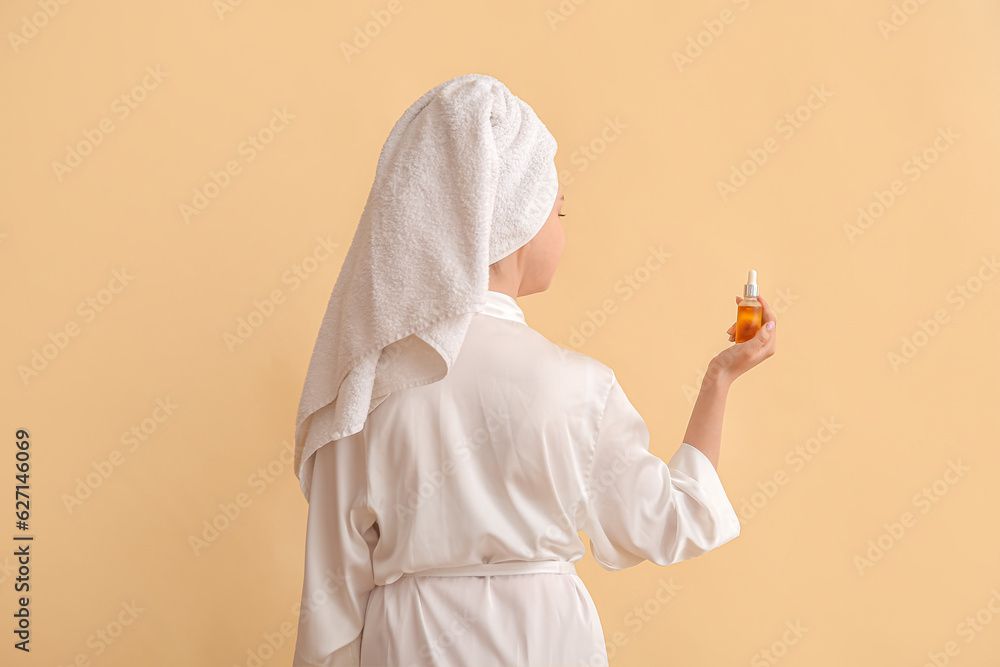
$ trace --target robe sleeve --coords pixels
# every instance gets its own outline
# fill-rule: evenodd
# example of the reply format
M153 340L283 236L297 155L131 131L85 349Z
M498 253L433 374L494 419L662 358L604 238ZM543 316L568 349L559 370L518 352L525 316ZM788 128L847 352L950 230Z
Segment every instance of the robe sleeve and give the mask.
M359 665L362 630L370 594L374 587L372 553L378 538L376 517L367 503L365 449L364 435L359 433L325 445L316 451L310 491L306 535L304 579L293 667L338 667Z
M649 432L645 423L626 396L617 379L613 378L596 440L588 483L589 499L585 532L589 536L592 555L604 569L613 570L628 568L647 560L663 566L694 558L718 547L740 535L739 519L724 490L716 469L704 453L687 443L683 443L667 464L649 451Z

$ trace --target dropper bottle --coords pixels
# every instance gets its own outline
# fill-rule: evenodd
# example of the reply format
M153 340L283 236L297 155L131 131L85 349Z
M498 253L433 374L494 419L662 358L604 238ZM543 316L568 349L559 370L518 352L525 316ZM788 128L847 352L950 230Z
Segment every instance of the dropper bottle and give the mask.
M753 338L762 325L762 304L757 300L758 288L756 281L757 276L755 270L749 270L748 279L745 285L743 298L738 305L738 312L734 338L737 343L744 342Z

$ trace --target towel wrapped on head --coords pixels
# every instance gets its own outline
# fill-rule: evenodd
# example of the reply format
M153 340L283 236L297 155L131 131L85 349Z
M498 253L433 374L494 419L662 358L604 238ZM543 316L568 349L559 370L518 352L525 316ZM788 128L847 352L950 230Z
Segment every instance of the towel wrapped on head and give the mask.
M395 123L379 155L374 182L332 293L315 343L298 408L295 437L294 471L308 500L314 454L321 446L361 431L369 413L392 392L444 379L457 356L474 313L481 311L489 284L489 265L512 253L532 239L550 215L559 189L554 158L558 144L528 104L512 94L502 82L488 75L466 74L437 85L412 104Z

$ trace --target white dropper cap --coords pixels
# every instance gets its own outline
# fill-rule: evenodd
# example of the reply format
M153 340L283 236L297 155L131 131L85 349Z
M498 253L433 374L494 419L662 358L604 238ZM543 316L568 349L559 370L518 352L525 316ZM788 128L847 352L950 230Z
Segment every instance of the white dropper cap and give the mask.
M756 282L757 274L756 270L749 270L748 279L744 289L744 297L756 297L758 294L758 287Z

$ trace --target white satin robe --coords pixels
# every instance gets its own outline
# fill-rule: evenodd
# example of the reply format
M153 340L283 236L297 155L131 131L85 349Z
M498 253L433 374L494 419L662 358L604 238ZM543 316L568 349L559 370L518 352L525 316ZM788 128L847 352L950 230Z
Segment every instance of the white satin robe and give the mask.
M684 442L667 463L649 452L649 431L608 366L588 356L561 348L528 326L514 297L490 290L484 311L473 316L461 353L443 381L390 394L370 415L362 432L319 448L309 498L303 590L293 667L459 665L474 666L608 665L600 618L588 590L576 574L544 573L466 577L399 578L406 571L520 560L579 560L586 553L577 531L587 534L594 558L607 570L625 569L647 560L663 566L699 556L739 536L740 523L713 465L701 451Z

